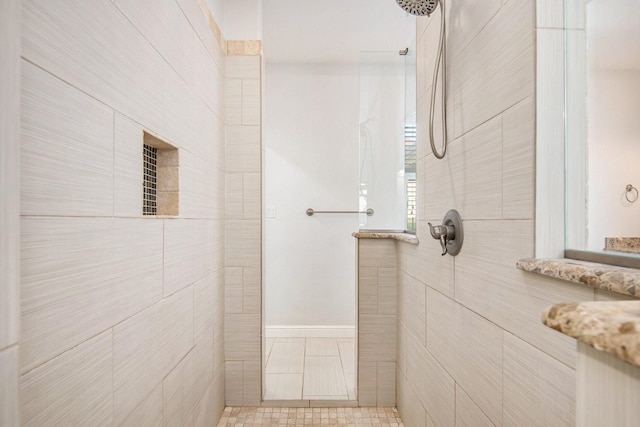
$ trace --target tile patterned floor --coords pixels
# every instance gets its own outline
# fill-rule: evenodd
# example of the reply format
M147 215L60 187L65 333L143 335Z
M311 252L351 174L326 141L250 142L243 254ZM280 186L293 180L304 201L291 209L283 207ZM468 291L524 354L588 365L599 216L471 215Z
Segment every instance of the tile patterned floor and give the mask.
M355 400L355 338L267 338L266 385L264 400Z
M227 407L217 427L271 426L342 426L365 427L381 426L398 427L403 426L400 416L396 408L254 408Z

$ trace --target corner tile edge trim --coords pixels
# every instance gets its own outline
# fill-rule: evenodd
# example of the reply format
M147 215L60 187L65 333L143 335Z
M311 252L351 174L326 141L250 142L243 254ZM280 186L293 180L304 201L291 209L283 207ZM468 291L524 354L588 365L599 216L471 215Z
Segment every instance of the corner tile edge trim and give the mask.
M640 368L640 301L592 302L556 304L548 308L542 315L542 323L551 328L576 339L600 351L604 352Z
M595 288L640 298L640 270L565 258L555 259L524 258L518 261L515 265L521 270L550 277L582 284Z
M404 242L411 244L418 245L419 241L416 235L408 233L398 232L355 232L351 235L358 239L391 239Z

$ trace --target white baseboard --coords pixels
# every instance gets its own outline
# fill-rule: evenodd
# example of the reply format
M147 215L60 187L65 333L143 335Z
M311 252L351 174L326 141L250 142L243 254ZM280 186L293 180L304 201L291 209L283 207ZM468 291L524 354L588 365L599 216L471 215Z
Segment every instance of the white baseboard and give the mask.
M347 338L355 338L355 327L351 326L312 326L296 325L294 326L265 326L265 334L267 338L286 338L291 337L295 338L316 337Z

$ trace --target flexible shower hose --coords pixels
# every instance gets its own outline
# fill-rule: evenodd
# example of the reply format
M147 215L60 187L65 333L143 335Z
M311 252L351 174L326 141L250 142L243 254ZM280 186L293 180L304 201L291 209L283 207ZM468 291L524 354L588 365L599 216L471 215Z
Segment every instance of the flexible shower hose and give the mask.
M445 30L445 4L444 0L440 0L441 20L441 28L439 41L436 61L433 75L431 99L429 127L429 134L431 149L436 158L441 159L445 157L447 146L447 118L445 101L446 93L446 63ZM439 71L441 61L443 57L442 85L441 98L442 120L442 130L443 144L442 153L439 153L435 145L434 138L434 128L435 104Z

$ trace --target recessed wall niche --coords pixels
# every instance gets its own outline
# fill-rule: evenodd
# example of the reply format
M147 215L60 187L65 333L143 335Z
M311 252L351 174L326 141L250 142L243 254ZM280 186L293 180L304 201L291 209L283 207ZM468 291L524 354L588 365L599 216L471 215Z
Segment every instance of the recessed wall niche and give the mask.
M179 212L179 157L177 148L144 131L143 136L143 189L143 197L142 204L143 216L178 216Z

